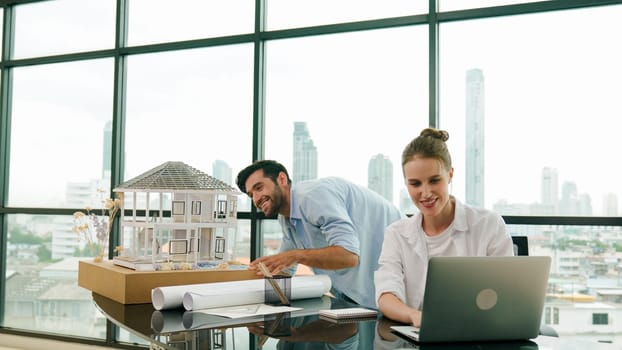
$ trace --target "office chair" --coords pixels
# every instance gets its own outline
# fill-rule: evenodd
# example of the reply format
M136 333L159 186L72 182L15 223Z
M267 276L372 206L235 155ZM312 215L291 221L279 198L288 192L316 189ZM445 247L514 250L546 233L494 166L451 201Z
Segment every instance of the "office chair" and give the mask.
M529 255L528 242L528 240L527 236L512 236L512 238L514 246L514 255L517 256L525 256Z
M512 236L514 247L514 256L525 256L529 255L528 242L528 236ZM540 335L546 336L557 337L559 336L556 330L552 327L550 325L542 324L540 328Z

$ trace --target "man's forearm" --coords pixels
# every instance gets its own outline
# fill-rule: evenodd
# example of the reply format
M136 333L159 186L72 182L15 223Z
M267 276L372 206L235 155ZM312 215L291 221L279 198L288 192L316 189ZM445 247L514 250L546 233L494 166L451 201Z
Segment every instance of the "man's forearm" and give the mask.
M289 251L296 256L296 262L306 265L310 267L329 270L333 270L353 267L358 265L359 260L357 255L339 246L331 246L326 248L314 249L300 249Z

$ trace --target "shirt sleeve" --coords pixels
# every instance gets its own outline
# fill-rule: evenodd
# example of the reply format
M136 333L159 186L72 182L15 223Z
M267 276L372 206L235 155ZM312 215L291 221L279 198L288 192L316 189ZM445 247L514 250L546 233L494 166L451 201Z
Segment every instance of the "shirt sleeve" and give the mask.
M340 246L353 253L360 255L360 244L355 226L350 215L347 210L349 206L344 196L334 189L331 190L326 187L319 187L308 193L300 202L300 213L305 222L318 228L320 232L324 237L328 246Z
M297 248L291 236L291 234L287 228L287 224L285 223L285 219L280 218L280 223L282 230L282 239L280 247L278 252L283 252L295 249ZM298 264L294 264L294 265L282 271L292 276L296 274Z
M493 218L489 219L490 230L484 232L494 232L493 236L488 247L487 256L509 256L514 255L513 244L512 239L507 228L507 226L501 216L494 214Z
M375 296L376 305L380 296L384 293L392 293L401 301L406 303L405 289L403 272L404 270L402 255L399 242L396 238L398 233L389 226L386 230L381 252L378 263L380 264L374 275L374 282L376 291Z

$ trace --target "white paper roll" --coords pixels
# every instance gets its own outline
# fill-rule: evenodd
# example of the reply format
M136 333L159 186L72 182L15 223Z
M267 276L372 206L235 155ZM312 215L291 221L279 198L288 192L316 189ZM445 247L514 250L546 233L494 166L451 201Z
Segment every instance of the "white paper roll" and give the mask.
M153 288L152 293L152 304L156 310L175 308L182 306L187 310L259 303L263 303L265 295L265 283L264 279L238 281L163 287ZM331 279L325 275L313 275L311 276L293 276L291 283L291 300L320 297L331 289Z

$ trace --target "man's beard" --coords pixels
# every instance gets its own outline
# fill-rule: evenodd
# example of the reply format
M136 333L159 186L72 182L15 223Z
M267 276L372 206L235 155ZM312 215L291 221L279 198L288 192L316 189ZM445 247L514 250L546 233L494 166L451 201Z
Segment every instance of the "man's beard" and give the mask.
M268 212L264 212L265 216L269 218L275 217L279 214L280 208L282 204L283 192L277 184L274 191L271 195L271 204L270 209Z

